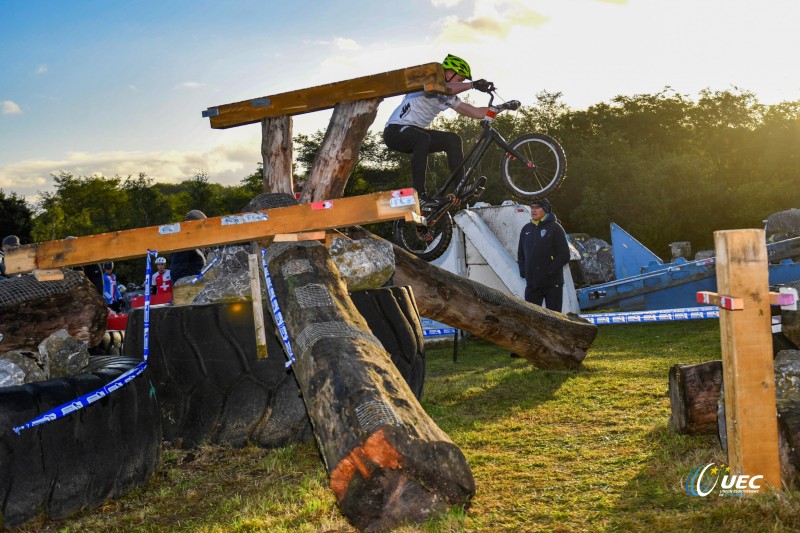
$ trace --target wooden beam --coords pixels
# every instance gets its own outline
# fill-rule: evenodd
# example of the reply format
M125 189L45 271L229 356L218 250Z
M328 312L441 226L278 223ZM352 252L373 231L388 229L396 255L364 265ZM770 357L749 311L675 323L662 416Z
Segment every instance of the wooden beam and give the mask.
M715 231L718 293L742 298L744 308L738 311L720 310L720 320L726 417L726 429L728 437L728 462L731 468L731 474L756 476L761 474L765 483L776 489L781 487L774 370L773 363L767 253L764 230L752 230Z
M702 303L719 307L729 310L742 310L744 307L744 302L742 298L736 298L728 296L724 296L710 291L698 291L696 294L698 303Z
M209 117L211 128L222 129L259 122L263 119L285 115L296 115L331 108L340 103L365 99L382 98L423 90L440 93L446 93L446 83L443 69L440 63L430 63L421 65L348 80L244 101L211 107L202 113L204 117Z
M294 233L373 223L411 217L420 213L417 193L411 188L278 208L263 211L127 230L20 246L7 251L5 256L6 272L11 274L73 266L112 260L120 260L143 256L151 249L164 253L257 240L279 234Z

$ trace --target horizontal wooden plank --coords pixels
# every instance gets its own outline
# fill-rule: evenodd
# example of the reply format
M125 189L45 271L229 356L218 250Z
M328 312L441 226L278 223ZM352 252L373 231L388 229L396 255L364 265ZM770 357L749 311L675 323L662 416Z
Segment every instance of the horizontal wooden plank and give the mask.
M148 250L164 253L242 242L248 242L281 234L294 234L405 218L410 213L419 213L419 205L416 193L412 188L272 209L251 213L211 218L100 234L21 246L8 250L5 255L6 271L10 274L65 267L145 256Z
M263 119L286 115L295 115L332 108L338 103L375 98L383 98L423 90L440 93L446 93L444 72L440 62L421 65L309 88L227 104L211 107L202 114L209 117L211 128L222 129L259 122Z
M697 291L697 302L720 307L721 308L729 310L740 310L744 309L744 302L742 298L733 297L720 295L716 293L708 291Z

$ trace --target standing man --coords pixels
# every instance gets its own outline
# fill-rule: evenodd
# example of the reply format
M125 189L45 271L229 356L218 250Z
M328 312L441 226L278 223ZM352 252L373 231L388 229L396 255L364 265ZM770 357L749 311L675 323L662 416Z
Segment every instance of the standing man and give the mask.
M155 273L151 274L151 286L154 290L153 293L155 294L172 293L172 283L170 270L166 268L166 259L163 257L157 257L155 263L157 270Z
M103 279L103 296L108 307L116 312L120 311L122 304L122 297L118 287L116 276L113 272L114 265L113 261L106 261L103 266L104 270Z
M563 269L570 259L570 254L565 231L558 221L547 198L531 202L531 222L522 227L518 248L518 261L520 276L526 280L525 301L541 306L544 300L547 309L561 312L562 308L564 276Z

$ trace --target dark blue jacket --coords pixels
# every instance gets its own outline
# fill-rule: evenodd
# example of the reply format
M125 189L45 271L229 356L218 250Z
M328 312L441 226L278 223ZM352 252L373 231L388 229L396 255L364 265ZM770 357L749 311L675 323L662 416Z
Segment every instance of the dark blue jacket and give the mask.
M564 284L563 267L569 262L570 254L566 234L563 228L558 222L556 216L551 212L537 224L530 222L523 227L520 234L518 249L518 262L520 274L526 281L527 286L535 288L555 286Z
M171 256L170 265L171 276L174 284L180 278L190 276L196 276L205 266L206 262L203 253L197 249L173 253Z

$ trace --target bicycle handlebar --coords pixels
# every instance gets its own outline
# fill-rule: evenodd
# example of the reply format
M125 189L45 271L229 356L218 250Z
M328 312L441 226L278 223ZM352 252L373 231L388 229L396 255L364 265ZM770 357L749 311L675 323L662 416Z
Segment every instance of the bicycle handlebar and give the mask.
M506 102L500 106L502 109L507 110L515 111L521 107L521 103L519 101L515 100L511 100L511 101Z

